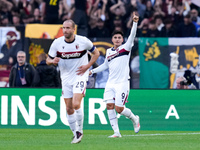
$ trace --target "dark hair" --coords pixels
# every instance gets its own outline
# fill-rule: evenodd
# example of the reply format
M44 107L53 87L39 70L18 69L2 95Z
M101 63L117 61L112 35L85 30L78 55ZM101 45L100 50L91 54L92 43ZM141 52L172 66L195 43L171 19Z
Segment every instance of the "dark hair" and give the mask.
M152 20L148 23L151 24L155 24L155 20Z
M163 19L161 15L156 15L154 19L154 20L159 19L163 20L161 19Z
M17 17L20 18L20 15L18 14L14 14L13 17Z
M165 25L166 24L173 24L173 20L172 22L171 18L167 18L163 21Z
M184 4L182 2L178 2L178 6L182 6Z
M38 57L40 61L45 60L46 60L47 57L45 53L41 53Z
M183 17L185 18L190 18L191 17L189 13L188 14Z
M112 33L112 37L117 34L118 34L122 35L123 38L123 35L124 35L122 31L116 30L115 29Z

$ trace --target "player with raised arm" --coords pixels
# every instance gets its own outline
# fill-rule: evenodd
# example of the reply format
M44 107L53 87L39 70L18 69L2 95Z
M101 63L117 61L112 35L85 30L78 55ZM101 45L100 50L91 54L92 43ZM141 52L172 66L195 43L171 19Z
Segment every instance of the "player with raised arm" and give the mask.
M46 61L48 65L58 65L60 70L60 74L62 83L62 95L64 99L66 106L67 112L67 116L70 128L74 135L73 139L71 143L79 143L83 136L83 111L81 107L81 101L85 94L86 90L86 82L88 78L89 69L99 56L99 52L93 44L89 39L83 36L77 35L74 34L75 28L75 23L71 20L66 20L63 24L63 32L64 36L54 40L49 50L48 57ZM89 62L88 61L88 52L91 52L93 54Z
M113 130L114 130L114 134L108 137L114 138L117 137L121 137L121 135L119 131L118 122L118 121L115 110L120 114L130 119L133 123L135 133L139 133L140 127L139 116L133 114L131 110L130 109L125 107L125 104L127 101L128 96L130 87L129 84L129 63L131 51L136 33L138 20L139 20L139 18L133 11L133 23L130 35L129 36L126 43L122 45L123 41L123 33L120 31L114 31L112 35L112 41L114 45L112 48L107 49L106 54L106 58L103 64L96 68L92 70L90 70L89 75L93 74L94 73L100 72L108 68L109 68L109 77L105 88L104 95L104 100L106 101L107 105L107 111L109 120Z

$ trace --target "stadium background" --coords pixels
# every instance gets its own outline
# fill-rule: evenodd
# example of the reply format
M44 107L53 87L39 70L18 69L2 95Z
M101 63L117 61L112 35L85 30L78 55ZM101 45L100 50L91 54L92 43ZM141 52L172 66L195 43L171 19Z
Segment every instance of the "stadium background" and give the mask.
M198 100L200 95L198 89L197 91L193 90L186 91L178 90L168 90L173 87L173 84L175 79L174 75L170 73L170 59L169 54L172 52L179 54L179 69L191 68L196 69L198 66L198 57L200 53L200 38L136 38L135 45L136 49L133 49L132 58L135 55L138 48L140 58L140 89L131 90L127 106L131 108L135 112L141 115L141 124L143 124L142 130L190 130L199 131L199 110ZM60 89L39 89L41 88L30 89L0 88L1 100L1 128L66 128L67 126L63 124L59 118L60 114ZM21 31L21 35L25 34L21 37L17 37L21 43L22 41L23 49L27 54L27 61L35 66L37 65L38 61L37 57L42 53L47 53L50 45L54 37L58 35L61 25L42 25L29 25ZM102 104L103 93L103 89L88 89L84 102L85 123L84 125L86 129L99 129L99 125L103 129L110 129L107 117L107 113L104 108L103 113L105 116L104 120L107 124L103 124L100 120L98 115L94 113L94 124L89 124L89 112L90 98L98 98L97 103L92 103L98 111L98 108ZM45 120L48 120L52 117L46 112L41 111L38 106L41 97L48 95L52 95L56 97L54 102L47 99L48 102L44 104L48 107L53 108L57 114L57 118L54 124L43 126L38 124L39 117ZM28 116L30 107L29 106L30 101L29 96L35 96L35 108L36 116L34 125L28 125L25 118L22 114L22 106L25 105L23 110ZM108 47L113 46L109 38L92 38L93 43L101 52L105 56L105 52ZM22 105L21 107L16 105L15 108L17 113L13 118L17 118L18 125L12 125L12 116L14 115L11 108L15 105L12 106L13 101L12 97L17 95L19 95ZM9 31L20 32L12 27L2 27L0 30L2 34L1 43L4 43L6 35ZM126 119L121 116L119 123L121 128L129 131L133 127L126 125L131 123ZM52 35L52 38L48 39L39 38L44 34ZM168 111L173 115L167 119L165 119L165 118ZM176 109L179 115L179 119L173 114ZM5 113L7 114L7 121L3 120ZM39 32L28 32L34 29ZM175 109L169 110L173 105ZM55 27L58 30L50 30ZM184 73L180 71L179 75ZM9 99L5 100L5 96ZM5 125L3 121L7 122ZM27 91L22 93L21 91ZM9 108L6 111L5 108Z
M175 80L177 76L182 76L185 70L189 69L194 71L195 73L199 73L199 66L200 44L200 38L136 38L132 52L130 64L131 69L131 62L134 57L138 55L140 56L139 65L140 63L139 69L140 73L133 73L132 69L130 70L131 80L131 88L153 88L166 89L175 88L176 86ZM42 53L48 53L48 50L54 38L61 36L60 32L61 28L61 25L51 25L31 24L20 30L16 30L16 28L12 27L0 27L0 33L1 38L0 43L1 48L6 42L6 36L8 32L12 31L16 33L18 41L22 45L22 49L27 53L27 62L31 63L32 65L37 66L38 62L38 56ZM111 38L91 38L91 40L94 44L101 52L101 56L105 57L106 49L112 46ZM170 54L171 52L179 54L179 62L178 71L175 75L170 73ZM3 67L1 64L1 70L0 82L1 82L0 86L3 87L8 86L9 69L4 65ZM44 34L49 36L51 38L41 38ZM138 86L133 86L136 84Z
M198 66L200 50L200 38L146 38L136 37L132 52L131 61L136 56L140 56L140 73L136 74L131 71L131 88L127 106L140 116L141 120L141 129L138 135L134 134L131 122L127 119L118 115L120 130L123 136L121 139L108 139L107 136L112 134L112 130L109 124L105 107L105 103L102 102L103 94L103 89L88 89L83 103L84 111L84 137L82 143L74 146L70 144L72 134L66 122L66 111L61 96L61 89L54 89L28 88L24 89L18 88L3 88L8 86L9 66L0 65L0 136L0 149L35 149L113 149L114 144L116 149L147 149L151 150L160 149L166 150L170 149L188 149L195 150L200 149L199 145L200 117L200 108L199 101L200 97L199 90L180 90L170 89L176 86L174 82L177 76L182 76L185 69L191 69L198 73ZM37 56L43 52L47 52L53 39L62 35L61 25L27 24L28 19L33 15L24 15L22 19L26 25L19 26L15 26L8 23L3 25L1 20L5 20L7 16L1 14L0 22L0 49L4 46L8 44L7 35L16 34L17 42L21 45L20 50L24 50L27 54L27 61L36 66L38 62ZM113 46L109 38L91 38L94 44L100 50L102 55L105 55L106 48ZM169 54L172 52L179 54L179 72L176 74L170 74L170 59ZM0 11L9 8L1 5L5 0L0 1ZM199 5L199 0L191 0L194 4ZM135 87L134 83L140 83ZM111 28L110 24L106 24Z

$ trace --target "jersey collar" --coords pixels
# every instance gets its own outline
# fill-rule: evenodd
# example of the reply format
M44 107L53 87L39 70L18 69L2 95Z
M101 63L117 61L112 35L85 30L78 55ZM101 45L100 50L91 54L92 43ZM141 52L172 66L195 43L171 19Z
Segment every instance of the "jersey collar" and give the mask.
M76 37L76 35L73 40L74 41L68 42L64 39L65 42L69 44L74 42Z

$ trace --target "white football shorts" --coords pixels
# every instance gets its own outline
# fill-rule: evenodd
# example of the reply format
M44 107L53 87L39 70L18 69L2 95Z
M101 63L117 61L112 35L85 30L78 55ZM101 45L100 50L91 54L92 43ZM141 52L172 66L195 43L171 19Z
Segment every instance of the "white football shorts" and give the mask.
M115 84L107 84L105 88L104 95L104 101L107 103L113 103L117 106L121 107L125 107L124 106L127 101L129 93L130 88L130 84L129 81L124 82Z
M79 81L73 84L74 85L65 84L63 85L62 83L62 94L63 98L72 98L74 93L79 93L84 95L82 96L85 96L87 83L85 82L87 81Z

